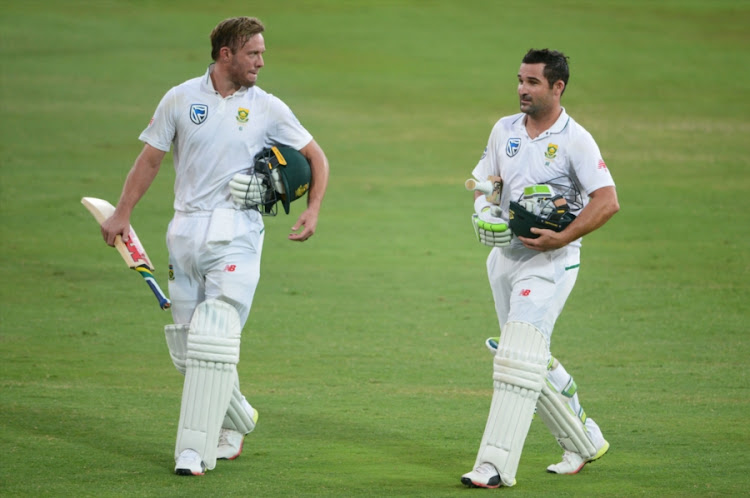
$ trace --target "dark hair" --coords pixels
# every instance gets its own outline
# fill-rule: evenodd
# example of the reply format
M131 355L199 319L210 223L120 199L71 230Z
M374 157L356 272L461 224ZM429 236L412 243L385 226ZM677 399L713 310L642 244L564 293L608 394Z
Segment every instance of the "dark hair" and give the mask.
M237 17L226 19L218 24L211 32L210 37L212 48L211 57L215 62L218 58L220 49L225 46L230 48L233 53L237 52L251 37L264 31L265 27L259 19L252 17Z
M530 49L522 59L522 63L531 64L536 64L541 63L545 64L543 72L544 77L548 80L550 87L558 80L562 80L566 89L568 84L569 76L568 57L561 52L555 50L543 49Z

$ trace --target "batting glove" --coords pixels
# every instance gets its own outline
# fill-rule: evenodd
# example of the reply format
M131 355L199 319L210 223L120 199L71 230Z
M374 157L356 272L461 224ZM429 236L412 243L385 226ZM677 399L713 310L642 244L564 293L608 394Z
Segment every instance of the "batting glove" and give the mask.
M273 189L268 185L264 176L256 173L250 174L239 173L235 174L229 184L231 194L235 203L244 208L256 208L260 205L264 205L274 200L273 190L283 194L284 188L277 170L272 171Z
M472 216L472 222L476 236L480 243L490 247L504 247L510 244L512 237L512 233L509 229L508 223L502 217L502 211L500 207L490 203L482 195L475 200L475 212Z

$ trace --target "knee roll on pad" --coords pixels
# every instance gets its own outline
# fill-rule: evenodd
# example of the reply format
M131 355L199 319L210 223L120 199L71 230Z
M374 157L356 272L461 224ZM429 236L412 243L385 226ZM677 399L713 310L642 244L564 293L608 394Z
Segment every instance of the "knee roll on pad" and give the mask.
M175 454L176 458L184 449L191 449L199 452L207 469L214 469L216 461L216 454L219 432L236 385L236 365L239 359L241 325L239 315L233 306L223 301L213 299L202 302L196 309L190 324L187 342L186 370Z
M493 366L494 391L487 423L475 464L490 463L495 466L505 486L513 486L521 454L539 396L544 386L549 352L547 341L543 334L533 325L522 322L509 322L503 328Z

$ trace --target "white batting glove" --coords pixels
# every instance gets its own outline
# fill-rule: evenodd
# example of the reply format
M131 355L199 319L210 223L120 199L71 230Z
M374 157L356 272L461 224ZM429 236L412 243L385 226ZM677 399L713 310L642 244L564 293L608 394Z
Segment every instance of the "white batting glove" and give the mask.
M233 177L229 184L231 194L235 203L244 208L255 208L259 205L263 205L269 201L270 194L268 188L264 182L264 176L256 173L252 174L237 173ZM272 177L275 191L280 194L284 194L284 187L277 170L272 170Z
M490 247L504 247L510 244L512 237L512 233L509 229L508 223L502 217L502 211L500 207L490 203L481 195L475 202L475 212L472 216L472 222L477 239L483 244Z

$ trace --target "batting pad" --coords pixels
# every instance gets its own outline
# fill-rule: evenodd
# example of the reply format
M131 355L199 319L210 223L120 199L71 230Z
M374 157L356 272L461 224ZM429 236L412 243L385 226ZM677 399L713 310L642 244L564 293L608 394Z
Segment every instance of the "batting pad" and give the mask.
M216 456L219 432L229 405L230 399L237 380L236 365L239 360L241 325L239 315L233 306L222 301L212 299L202 302L196 309L190 325L187 343L186 370L175 454L176 459L184 449L193 449L200 454L207 469L214 469L216 462Z
M488 418L484 433L475 464L475 468L482 463L491 463L497 470L505 486L513 486L524 443L533 417L536 404L544 385L549 351L546 339L538 329L530 324L522 322L509 322L503 327L494 361L494 391Z
M564 450L571 451L578 454L586 460L593 457L598 451L589 438L583 422L580 418L573 413L565 397L556 390L550 383L546 381L537 404L537 413Z
M228 409L222 425L225 428L234 430L243 434L247 434L253 431L255 427L252 410L246 400L237 387L232 392Z
M246 434L252 431L255 426L252 413L248 413L247 404L244 397L239 390L238 379L235 379L235 386L232 392L228 409L222 427L234 430ZM178 371L184 376L186 372L187 344L187 337L189 328L189 324L170 324L165 326L165 334L166 340L172 361Z
M171 358L176 369L183 375L186 373L187 339L189 328L189 324L170 324L165 326L165 336Z

